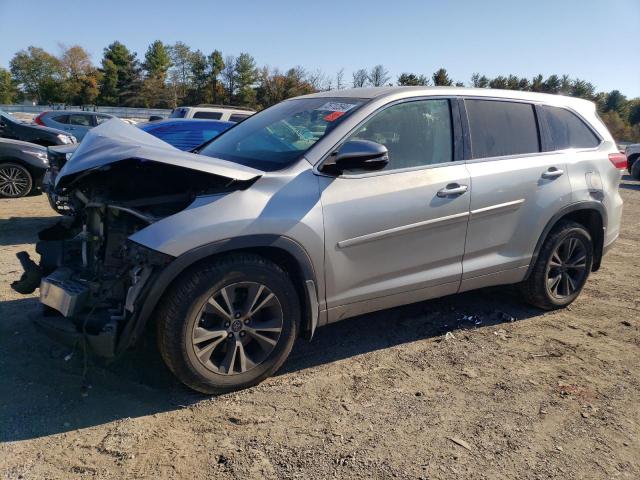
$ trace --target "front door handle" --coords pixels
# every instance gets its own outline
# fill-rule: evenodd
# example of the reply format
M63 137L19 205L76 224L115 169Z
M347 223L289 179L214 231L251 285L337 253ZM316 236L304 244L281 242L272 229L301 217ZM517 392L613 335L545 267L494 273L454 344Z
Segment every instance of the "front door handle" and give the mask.
M456 183L453 183L446 186L445 188L441 189L437 192L437 196L441 198L445 198L445 197L461 195L467 192L469 186L465 185L461 185Z
M559 177L563 175L564 173L565 172L561 169L556 168L558 167L551 167L542 174L542 178L549 179L554 179Z

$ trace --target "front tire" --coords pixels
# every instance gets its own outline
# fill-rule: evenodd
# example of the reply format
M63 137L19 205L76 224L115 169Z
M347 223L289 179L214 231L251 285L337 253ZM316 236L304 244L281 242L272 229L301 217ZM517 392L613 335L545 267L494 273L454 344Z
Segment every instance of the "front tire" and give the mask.
M16 163L0 163L0 197L9 198L16 198L23 197L30 193L33 187L33 179L29 171L21 165Z
M525 300L534 306L547 310L557 309L565 307L572 303L579 295L587 279L593 265L593 241L588 231L581 224L571 221L562 221L552 229L545 241L529 276L520 286Z
M277 371L288 357L298 333L300 322L300 305L296 290L287 274L273 262L253 254L234 254L191 267L176 280L158 310L158 343L161 354L168 367L179 380L192 389L209 394L219 394L249 387L257 384Z

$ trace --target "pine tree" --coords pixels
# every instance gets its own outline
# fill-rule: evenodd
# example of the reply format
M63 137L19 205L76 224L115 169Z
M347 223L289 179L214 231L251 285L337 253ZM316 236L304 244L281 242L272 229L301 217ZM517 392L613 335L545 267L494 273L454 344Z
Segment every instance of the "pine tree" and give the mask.
M247 53L241 53L237 58L235 64L237 90L237 103L242 106L250 106L255 102L256 96L255 92L252 88L258 79L258 70L253 57Z
M147 77L154 77L163 81L166 79L167 72L171 65L171 58L167 49L163 43L159 40L156 40L148 47L143 65L143 67L147 74Z
M104 94L101 86L101 98L112 102L115 96L115 103L108 104L133 105L140 101L138 97L141 85L140 78L140 71L137 58L135 53L130 52L126 46L117 40L104 49L104 53L102 63L103 82L107 81L107 90ZM114 89L112 84L114 73L116 80Z
M435 86L452 86L453 82L448 75L446 69L441 68L435 72L432 77Z
M211 96L214 103L218 103L220 94L219 89L219 77L225 66L222 54L219 50L215 50L208 56L209 71L209 75L211 87Z

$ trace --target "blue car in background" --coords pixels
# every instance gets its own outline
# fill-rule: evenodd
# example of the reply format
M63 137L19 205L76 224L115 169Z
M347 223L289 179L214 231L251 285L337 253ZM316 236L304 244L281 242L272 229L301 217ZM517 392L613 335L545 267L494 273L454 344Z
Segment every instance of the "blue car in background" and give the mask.
M183 151L189 151L217 136L235 124L235 122L214 120L178 119L169 119L150 122L142 125L138 125L140 129L162 140Z
M184 119L166 119L136 125L142 130L160 139L178 149L184 151L190 151L216 137L237 122L214 120ZM51 186L55 183L55 177L80 144L64 145L65 148L52 148L48 149L49 168L44 177L42 184L43 191L47 193L52 208L60 214L69 214L70 210L65 199L53 193Z

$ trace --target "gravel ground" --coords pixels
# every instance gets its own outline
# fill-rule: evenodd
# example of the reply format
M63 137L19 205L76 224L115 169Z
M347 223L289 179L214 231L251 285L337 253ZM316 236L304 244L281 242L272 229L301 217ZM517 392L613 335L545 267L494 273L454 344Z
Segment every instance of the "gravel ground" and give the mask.
M493 288L376 313L320 329L311 344L300 340L282 372L257 387L221 397L202 397L177 384L161 362L151 340L112 365L87 364L83 388L83 354L59 346L37 332L30 320L39 313L36 297L16 295L8 285L21 274L15 253L24 249L32 252L36 231L56 220L42 195L0 202L0 479L125 478L297 478L312 479L343 478L594 478L639 479L640 471L640 184L625 178L621 188L625 203L622 235L600 271L592 275L581 297L568 309L547 314L524 306L510 288Z

